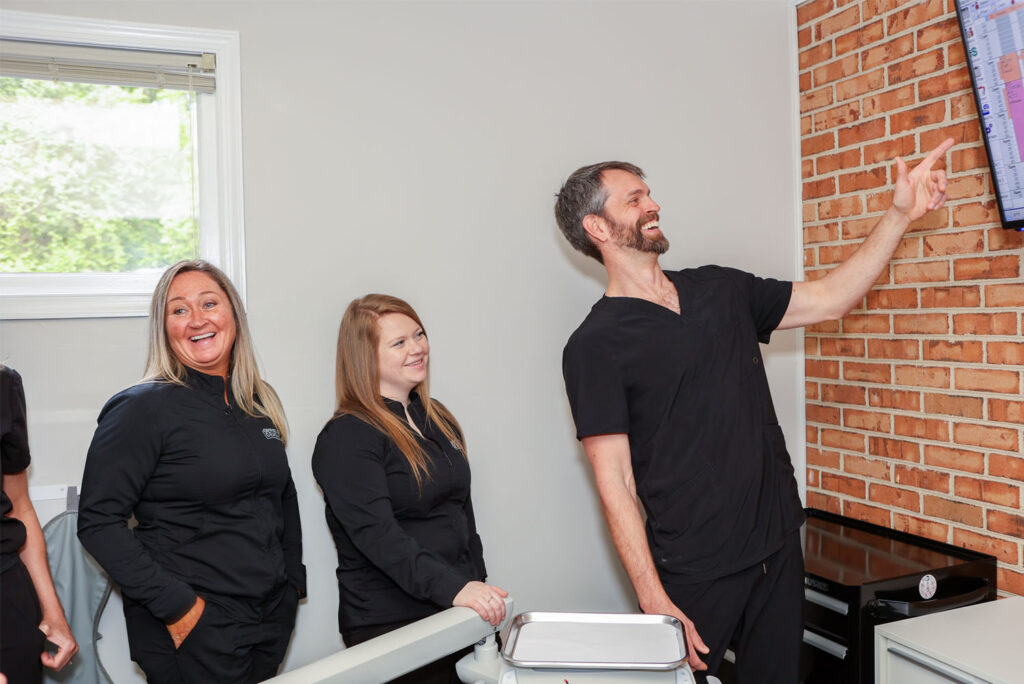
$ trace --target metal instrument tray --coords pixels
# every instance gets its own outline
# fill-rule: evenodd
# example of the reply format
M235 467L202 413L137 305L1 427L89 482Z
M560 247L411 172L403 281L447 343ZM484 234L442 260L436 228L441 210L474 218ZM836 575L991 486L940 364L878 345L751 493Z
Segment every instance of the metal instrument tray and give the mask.
M644 670L675 670L687 660L687 650L680 620L663 615L592 613L526 612L518 615L511 621L509 634L502 651L503 657L511 666L529 668Z

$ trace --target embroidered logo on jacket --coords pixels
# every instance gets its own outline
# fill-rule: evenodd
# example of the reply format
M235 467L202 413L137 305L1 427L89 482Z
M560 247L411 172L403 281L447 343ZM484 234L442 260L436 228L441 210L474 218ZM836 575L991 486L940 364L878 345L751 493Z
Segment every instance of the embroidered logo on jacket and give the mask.
M264 437L269 440L272 439L276 439L282 442L280 434L278 430L274 428L264 428L262 431Z

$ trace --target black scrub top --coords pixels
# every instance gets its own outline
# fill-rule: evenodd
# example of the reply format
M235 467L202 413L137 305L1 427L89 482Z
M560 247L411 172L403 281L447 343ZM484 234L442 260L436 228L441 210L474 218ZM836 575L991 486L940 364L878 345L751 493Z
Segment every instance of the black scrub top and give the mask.
M425 617L451 607L455 595L471 580L483 581L487 576L470 494L470 465L456 444L447 439L436 424L427 421L425 407L414 392L408 410L423 436L417 439L425 454L429 472L418 487L409 465L393 440L357 415L345 414L332 419L319 433L312 460L312 471L324 494L326 519L338 551L339 627L343 634L353 629ZM385 404L399 419L406 419L403 404L384 398Z
M628 435L636 487L647 514L646 531L654 562L661 576L681 584L718 578L758 563L779 548L787 534L798 528L804 519L792 467L772 402L758 342L766 343L788 308L793 283L761 278L733 269L708 266L666 273L678 290L681 314L646 300L628 297L603 297L568 341L563 354L563 375L579 439L595 435L624 433Z
M25 398L21 377L13 368L3 367L0 371L0 471L4 474L15 474L23 472L30 465L30 455L27 433ZM6 571L18 561L19 551L26 541L26 529L21 521L8 515L13 511L13 504L4 492L0 491L0 572ZM0 475L0 486L2 486L2 475Z
M194 604L197 593L257 602L271 599L289 585L301 596L305 594L305 572L297 498L284 445L274 424L267 416L252 416L242 411L225 379L189 369L183 385L157 381L140 383L117 394L103 407L86 460L78 520L78 539L120 587L125 597L145 605L155 617L169 623L181 618ZM132 530L125 524L133 514L139 524Z

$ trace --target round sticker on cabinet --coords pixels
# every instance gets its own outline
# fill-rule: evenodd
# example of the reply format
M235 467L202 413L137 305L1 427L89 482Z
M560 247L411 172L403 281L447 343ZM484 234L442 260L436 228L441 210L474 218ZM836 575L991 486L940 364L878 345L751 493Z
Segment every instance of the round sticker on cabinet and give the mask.
M935 595L937 588L937 582L934 576L930 574L926 574L919 580L919 594L924 599L930 599Z

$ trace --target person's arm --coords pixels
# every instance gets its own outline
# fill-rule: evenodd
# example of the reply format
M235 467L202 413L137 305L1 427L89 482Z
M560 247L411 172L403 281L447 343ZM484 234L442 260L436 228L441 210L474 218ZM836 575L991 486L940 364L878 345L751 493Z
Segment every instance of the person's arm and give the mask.
M145 605L152 614L170 627L192 615L197 620L202 608L192 587L163 568L132 533L127 524L160 460L162 440L158 407L151 398L121 393L104 407L86 459L79 510L78 531L79 540L126 596Z
M689 664L695 671L708 669L699 656L710 651L702 640L695 625L669 598L658 576L647 542L635 488L628 437L624 433L584 437L581 441L594 471L603 511L615 548L635 590L640 606L644 613L670 615L680 620L684 627L689 651Z
M45 651L41 655L42 665L55 670L61 670L79 649L71 631L54 586L47 559L45 539L29 495L26 470L16 474L3 476L3 490L12 503L11 516L21 521L26 530L26 541L19 554L31 578L41 606L43 619L39 627L49 641L58 646L57 654L51 654Z
M296 491L290 475L282 499L283 527L281 541L288 580L300 598L306 597L306 569L302 561L303 554L301 524Z
M790 304L777 329L786 329L807 326L827 320L838 320L859 304L891 259L910 223L944 204L947 181L944 170L932 170L933 165L950 149L954 142L950 137L933 150L909 174L905 162L900 158L896 158L896 181L892 204L857 250L842 263L819 280L807 282L794 282Z

